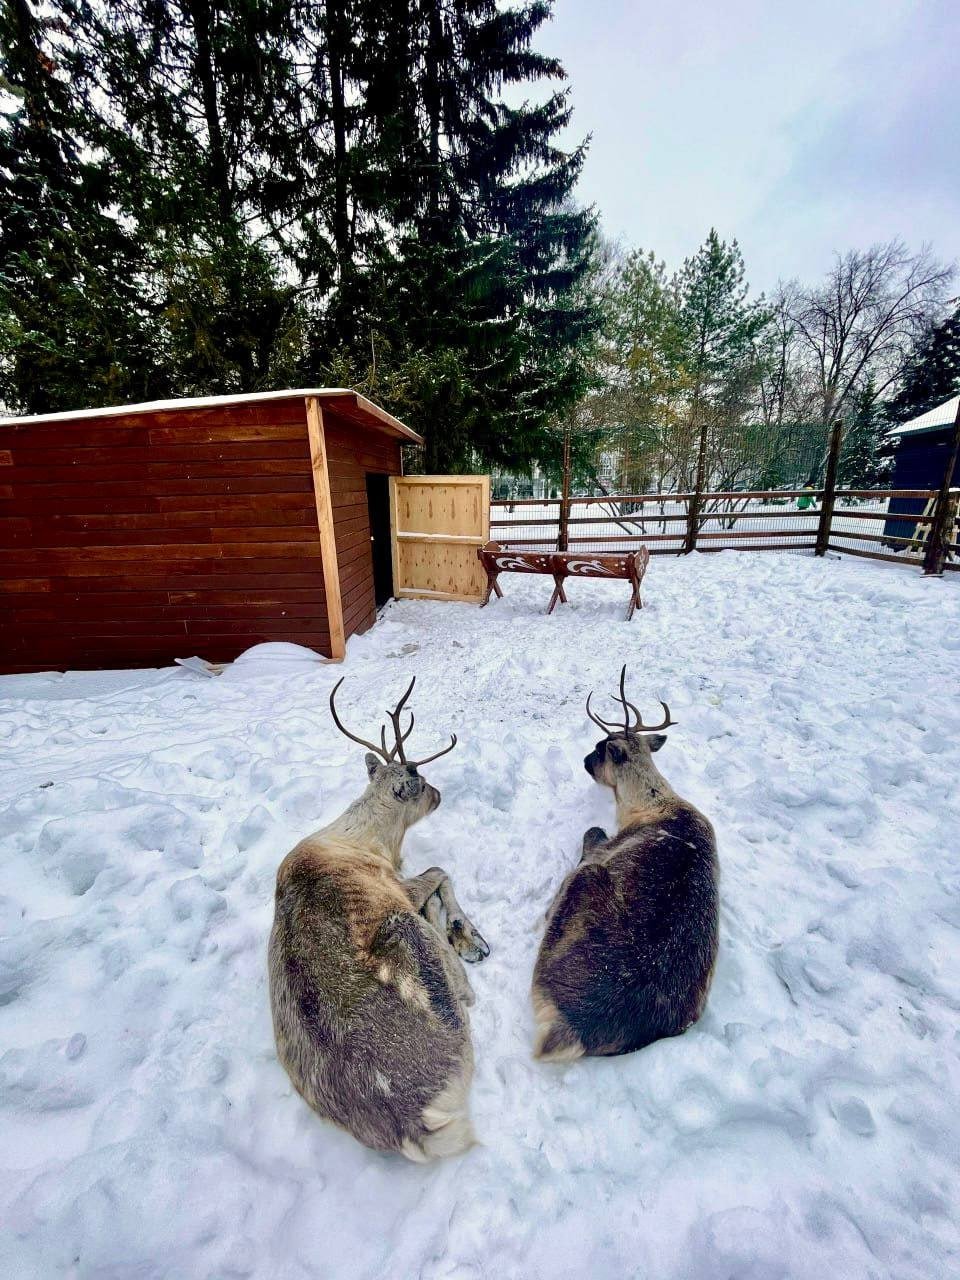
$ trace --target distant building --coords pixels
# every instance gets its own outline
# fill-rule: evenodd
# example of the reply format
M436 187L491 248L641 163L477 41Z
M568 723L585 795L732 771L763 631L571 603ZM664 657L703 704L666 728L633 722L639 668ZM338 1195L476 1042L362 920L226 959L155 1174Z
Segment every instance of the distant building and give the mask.
M890 487L894 489L939 489L947 463L960 399L958 395L899 426L889 433L895 442L894 469ZM889 509L891 513L923 513L926 503L924 499L899 498L890 500ZM886 520L883 533L888 537L913 537L915 525L910 521ZM954 487L960 484L960 459L951 482Z
M537 464L533 464L530 474L522 476L510 473L493 472L491 479L491 497L493 501L504 501L535 498L542 499L559 495L559 481L550 481Z
M598 453L596 467L596 476L601 485L608 490L615 490L619 487L621 474L622 460L622 450L618 448L611 450L604 450Z

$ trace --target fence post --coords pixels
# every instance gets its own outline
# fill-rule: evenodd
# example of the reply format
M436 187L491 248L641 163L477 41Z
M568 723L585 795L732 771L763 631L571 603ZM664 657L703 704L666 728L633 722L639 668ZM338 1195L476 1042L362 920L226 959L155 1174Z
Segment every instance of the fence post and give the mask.
M697 537L701 504L701 493L699 485L688 500L688 512L686 532L683 545L680 554L688 554L696 549Z
M707 427L705 423L701 432L694 492L689 500L687 526L685 538L681 554L688 554L696 549L700 515L702 504L702 496L706 475L706 461Z
M833 425L831 432L822 499L820 516L815 547L815 556L823 557L828 549L835 499L836 480L842 437L842 421L838 419Z
M571 430L568 423L564 429L562 472L562 484L558 526L557 549L560 553L568 550L568 527L570 508L571 468Z
M960 403L958 403L952 442L936 502L929 531L927 548L923 563L924 576L943 576L946 557L952 522L953 502L950 491L960 449Z

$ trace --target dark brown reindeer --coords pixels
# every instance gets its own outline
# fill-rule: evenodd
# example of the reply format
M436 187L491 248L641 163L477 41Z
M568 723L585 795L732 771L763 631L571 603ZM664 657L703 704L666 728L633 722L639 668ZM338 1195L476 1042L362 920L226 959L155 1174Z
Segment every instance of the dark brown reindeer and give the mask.
M583 761L589 775L615 791L619 832L613 838L595 826L584 834L580 864L565 878L548 913L546 930L534 970L533 999L538 1031L536 1056L554 1061L627 1053L686 1030L703 1013L718 946L718 867L714 831L708 819L671 789L651 758L667 739L661 731L674 723L665 702L663 723L645 726L637 708L625 698L625 665L619 678L623 723L606 722L592 712L588 696L587 713L606 735Z
M278 1056L296 1089L317 1113L346 1129L362 1143L421 1161L462 1151L474 1141L467 1106L473 1060L466 1008L474 999L461 960L480 961L490 950L459 907L448 875L436 866L411 879L401 879L401 846L406 829L438 806L441 794L420 776L419 767L451 751L458 741L422 761L408 759L404 750L415 720L401 730L401 715L416 678L390 713L395 744L388 749L385 725L378 745L356 736L342 725L335 706L336 685L330 695L331 716L341 733L370 750L365 758L370 785L337 820L300 842L279 866L274 921L269 947L270 994Z

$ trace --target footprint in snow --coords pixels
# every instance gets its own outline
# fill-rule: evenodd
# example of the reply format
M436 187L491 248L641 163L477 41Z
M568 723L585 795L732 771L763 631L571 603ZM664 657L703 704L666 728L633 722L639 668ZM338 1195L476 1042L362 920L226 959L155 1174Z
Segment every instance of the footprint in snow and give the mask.
M861 1099L854 1097L838 1102L830 1101L830 1110L836 1120L846 1129L850 1132L860 1136L867 1137L873 1136L876 1131L876 1125L870 1109Z

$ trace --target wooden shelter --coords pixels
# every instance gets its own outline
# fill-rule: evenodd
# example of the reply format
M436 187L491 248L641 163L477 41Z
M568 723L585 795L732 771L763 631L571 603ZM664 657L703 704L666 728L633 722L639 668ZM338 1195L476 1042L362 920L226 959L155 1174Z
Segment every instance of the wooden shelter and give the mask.
M314 389L190 399L0 420L0 672L155 665L195 653L214 661L230 660L259 640L299 642L335 659L343 656L346 637L371 625L378 607L393 595L389 477L401 475L401 445L423 442L419 435L362 396L347 389Z
M960 407L960 396L955 396L891 430L889 434L895 445L893 474L891 484L892 489L938 490L949 462L955 425ZM917 531L916 521L896 520L897 515L909 514L917 515L933 509L933 499L891 498L887 508L892 518L885 522L884 533L887 537L913 538ZM957 462L950 483L953 487L960 485L960 462Z

